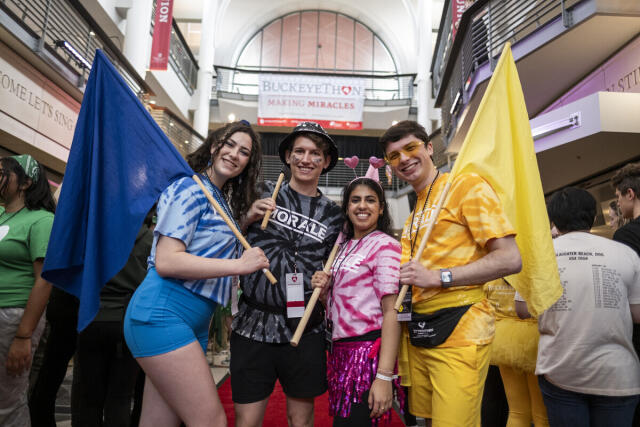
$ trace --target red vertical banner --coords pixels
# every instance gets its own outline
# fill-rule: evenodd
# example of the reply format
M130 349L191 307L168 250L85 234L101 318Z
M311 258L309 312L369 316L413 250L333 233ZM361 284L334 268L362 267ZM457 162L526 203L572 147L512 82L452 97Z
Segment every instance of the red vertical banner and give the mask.
M459 22L463 14L467 7L467 4L472 2L465 0L451 0L452 14L452 26L451 39L454 40L459 24Z
M153 38L150 61L149 69L167 71L171 37L172 23L172 14L173 0L157 0L156 5Z

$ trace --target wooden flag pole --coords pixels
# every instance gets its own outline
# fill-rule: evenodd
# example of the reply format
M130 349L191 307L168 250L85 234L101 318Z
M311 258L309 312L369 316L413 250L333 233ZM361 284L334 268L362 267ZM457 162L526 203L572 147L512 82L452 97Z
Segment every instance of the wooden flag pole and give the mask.
M413 259L415 261L419 261L426 246L427 242L434 227L448 193L453 180L451 176L446 183L440 198L436 206L436 210L432 216L427 229L421 240L418 250ZM409 285L403 285L398 295L394 308L398 311L400 308L409 288ZM420 232L416 229L416 233Z
M275 187L272 195L272 199L275 203L281 185L285 176L284 173L281 172L279 176ZM261 224L261 228L262 230L266 229L269 219L272 213L272 210L268 210L265 214L265 215Z
M315 288L306 307L302 317L290 342L291 346L297 347L302 335L321 293L322 289L320 288ZM323 271L326 274L330 274L332 265L340 245L342 234L341 232L334 245L327 261L325 264Z
M216 211L223 219L246 250L251 249L250 245L239 230L237 228L235 224L228 216L224 210L213 197L209 191L206 188L200 179L197 175L193 175L192 177L197 184L201 188L205 195ZM267 268L262 270L268 279L272 284L277 284L277 279L273 275Z

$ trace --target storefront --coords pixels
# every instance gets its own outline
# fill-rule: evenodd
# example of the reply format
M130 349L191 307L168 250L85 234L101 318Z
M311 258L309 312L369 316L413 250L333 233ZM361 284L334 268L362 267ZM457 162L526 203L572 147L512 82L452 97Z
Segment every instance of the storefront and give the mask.
M80 104L29 64L4 43L0 43L0 156L26 153L32 155L47 168L52 186L56 185L61 181L67 161L80 106Z

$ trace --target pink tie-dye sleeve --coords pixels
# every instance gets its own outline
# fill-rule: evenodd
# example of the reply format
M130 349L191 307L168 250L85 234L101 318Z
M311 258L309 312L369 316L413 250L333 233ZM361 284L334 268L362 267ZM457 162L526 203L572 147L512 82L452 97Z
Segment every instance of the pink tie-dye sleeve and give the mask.
M376 259L372 260L374 281L374 289L377 297L380 301L384 295L397 294L399 290L399 273L401 250L399 242L387 235L381 235L381 239L377 244L377 250L370 255Z

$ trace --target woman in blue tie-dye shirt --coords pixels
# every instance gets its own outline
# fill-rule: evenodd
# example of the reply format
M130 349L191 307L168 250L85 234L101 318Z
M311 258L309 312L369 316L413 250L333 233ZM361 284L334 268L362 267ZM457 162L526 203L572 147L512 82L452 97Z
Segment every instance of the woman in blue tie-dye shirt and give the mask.
M270 267L262 250L255 248L242 252L242 247L222 218L213 208L192 178L182 178L171 184L161 195L158 204L158 218L152 250L148 262L148 274L132 298L125 317L125 338L131 351L147 375L141 418L144 425L162 426L177 425L182 421L187 425L226 425L226 419L205 355L210 319L217 304L225 305L229 298L234 277ZM230 218L238 219L245 216L255 196L255 184L260 167L261 151L259 138L247 122L235 122L210 135L202 146L188 158L189 163Z

